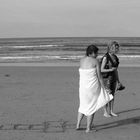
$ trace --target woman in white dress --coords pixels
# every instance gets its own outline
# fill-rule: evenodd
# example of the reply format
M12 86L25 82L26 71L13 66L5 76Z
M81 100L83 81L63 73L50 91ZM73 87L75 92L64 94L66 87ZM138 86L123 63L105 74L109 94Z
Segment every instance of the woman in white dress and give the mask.
M113 96L108 93L110 92L106 90L104 86L103 80L101 75L100 64L98 60L96 58L98 54L98 49L95 45L91 45L87 47L86 52L86 56L84 57L80 60L79 77L79 95L80 105L79 105L77 121L76 130L80 130L80 127L81 121L84 115L87 117L87 125L86 132L90 132L91 130L93 120L95 112L99 109L104 106L111 100L112 100Z

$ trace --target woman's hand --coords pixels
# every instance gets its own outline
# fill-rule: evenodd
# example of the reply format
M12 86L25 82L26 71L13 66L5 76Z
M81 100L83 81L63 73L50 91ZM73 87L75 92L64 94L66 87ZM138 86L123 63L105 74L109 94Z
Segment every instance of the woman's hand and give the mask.
M112 67L111 70L112 72L118 69L116 67Z

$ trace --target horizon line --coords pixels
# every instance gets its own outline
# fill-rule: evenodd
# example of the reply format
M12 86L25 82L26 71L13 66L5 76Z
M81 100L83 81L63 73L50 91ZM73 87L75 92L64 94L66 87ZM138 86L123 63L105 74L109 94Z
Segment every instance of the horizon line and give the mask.
M43 37L45 36L39 37L34 37L28 36L30 37L0 37L0 39L20 39L25 38L23 39L30 38L140 38L140 36L130 36L132 37L128 36L84 36L86 37L82 36L77 37L79 36L57 36Z

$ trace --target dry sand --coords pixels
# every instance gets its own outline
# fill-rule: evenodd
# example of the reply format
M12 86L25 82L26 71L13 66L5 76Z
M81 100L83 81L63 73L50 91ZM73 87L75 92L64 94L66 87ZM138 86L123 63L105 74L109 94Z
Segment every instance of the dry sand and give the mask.
M2 66L1 64L0 69L0 140L140 140L140 73L140 67L120 67L120 79L126 87L124 91L116 93L115 106L114 111L119 114L119 117L107 118L103 117L103 111L102 109L97 112L95 116L94 123L98 131L86 134L84 128L85 130L86 119L83 120L82 123L83 130L79 131L75 131L75 127L77 116L78 104L78 67L73 65L68 67L64 66L54 66L56 67L49 66L45 66L39 65L35 67L31 66L25 66L21 67L17 66Z

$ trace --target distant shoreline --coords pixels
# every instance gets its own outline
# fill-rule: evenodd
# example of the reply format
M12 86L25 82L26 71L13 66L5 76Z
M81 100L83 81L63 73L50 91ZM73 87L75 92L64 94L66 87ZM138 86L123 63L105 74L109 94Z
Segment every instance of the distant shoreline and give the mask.
M44 62L42 63L43 62L38 63L40 62L35 63L33 62L29 62L25 63L25 62L20 63L16 62L15 63L11 62L13 63L0 63L0 67L6 67L4 66L9 67L79 67L79 63L77 62L63 62L59 63L55 62ZM120 67L140 67L140 63L120 63Z

